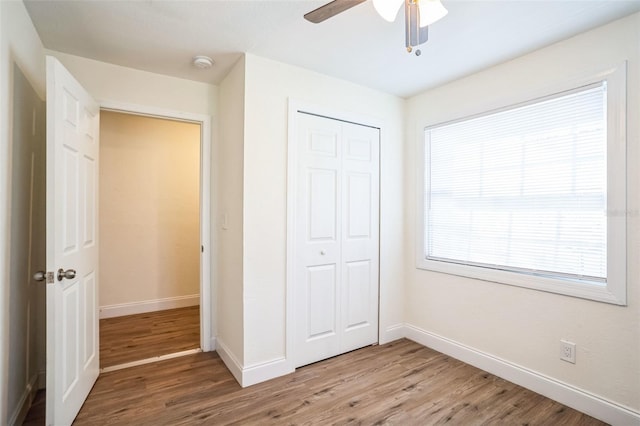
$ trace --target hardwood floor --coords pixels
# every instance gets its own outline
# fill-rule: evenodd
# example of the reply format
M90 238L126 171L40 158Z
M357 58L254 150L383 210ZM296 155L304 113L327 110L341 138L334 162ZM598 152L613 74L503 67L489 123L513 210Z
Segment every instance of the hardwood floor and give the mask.
M104 319L100 319L100 367L103 368L130 362L201 347L199 331L200 325L199 306L183 308L126 316Z
M425 425L453 424L458 425L603 425L599 421L502 379L410 341L404 339L384 345L369 347L298 369L295 373L244 389L239 386L215 353L202 353L103 374L99 378L76 420L75 425L192 425L196 424L221 425L233 424L252 425L300 424Z

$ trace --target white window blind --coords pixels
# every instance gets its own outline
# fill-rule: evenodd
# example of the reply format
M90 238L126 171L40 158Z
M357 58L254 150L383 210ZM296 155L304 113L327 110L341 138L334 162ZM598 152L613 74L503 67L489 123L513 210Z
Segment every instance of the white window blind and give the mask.
M607 283L607 87L605 81L496 113L425 129L424 259L598 283Z

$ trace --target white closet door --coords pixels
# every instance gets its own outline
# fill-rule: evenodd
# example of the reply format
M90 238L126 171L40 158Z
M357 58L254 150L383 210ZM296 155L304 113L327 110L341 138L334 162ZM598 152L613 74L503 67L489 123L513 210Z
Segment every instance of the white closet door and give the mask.
M377 342L378 306L379 152L379 133L376 129L298 112L297 117L297 145L296 232L296 247L293 261L295 265L295 365L301 366Z
M347 123L343 123L342 144L342 202L341 275L341 341L340 354L377 342L378 332L379 210L379 129Z

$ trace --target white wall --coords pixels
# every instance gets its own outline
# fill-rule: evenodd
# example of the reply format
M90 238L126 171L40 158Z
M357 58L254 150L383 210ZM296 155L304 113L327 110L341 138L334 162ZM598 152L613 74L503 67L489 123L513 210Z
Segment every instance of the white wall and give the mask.
M220 140L217 161L219 202L215 229L219 236L218 277L218 323L217 346L221 347L223 356L226 351L232 359L239 367L244 363L243 316L243 182L244 163L243 159L244 139L245 75L245 60L243 56L233 67L220 86L220 102L223 107L220 113Z
M118 305L191 297L190 304L198 304L199 297L200 243L199 221L200 124L106 111L102 111L100 119L100 177L99 204L100 226L100 275L99 306L112 310Z
M22 2L2 1L0 5L0 422L5 423L17 407L8 407L9 369L21 367L9 364L9 307L10 269L9 265L11 178L11 161L12 155L11 146L13 131L13 117L12 113L13 97L13 70L14 64L18 65L40 98L44 99L45 81L43 47ZM12 390L23 393L23 390Z
M583 390L605 400L640 411L640 252L640 170L637 166L640 162L640 13L629 17L408 99L406 128L407 136L405 158L414 159L424 126L462 117L513 103L517 97L556 82L565 80L628 60L628 231L628 306L624 307L416 269L415 260L416 165L412 164L405 169L405 217L407 289L405 294L406 322L430 334L442 337ZM577 361L575 365L559 360L559 339L567 339L577 344Z
M287 141L288 123L288 98L339 112L375 117L384 123L381 139L380 316L381 341L389 340L388 328L402 323L403 261L402 169L403 165L403 99L303 69L248 54L246 60L244 159L244 367L248 368L284 358L285 351L286 208Z

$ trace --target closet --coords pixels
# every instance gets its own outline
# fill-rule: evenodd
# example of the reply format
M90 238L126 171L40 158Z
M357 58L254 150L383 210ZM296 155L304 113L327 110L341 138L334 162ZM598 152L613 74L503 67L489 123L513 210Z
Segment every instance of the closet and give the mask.
M378 342L379 221L379 129L305 113L299 111L296 115L295 243L294 261L295 337L295 365L301 366Z

